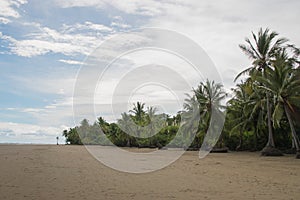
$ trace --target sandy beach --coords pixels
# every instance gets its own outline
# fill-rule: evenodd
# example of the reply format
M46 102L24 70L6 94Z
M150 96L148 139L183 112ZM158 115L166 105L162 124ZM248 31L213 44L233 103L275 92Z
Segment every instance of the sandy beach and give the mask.
M26 145L0 145L0 200L33 199L109 199L299 199L300 193L300 160L296 160L293 156L275 157L260 157L259 153L235 152L224 154L210 154L204 159L200 160L197 152L187 152L178 160L164 169L144 174L131 174L116 171L105 166L88 153L84 146Z

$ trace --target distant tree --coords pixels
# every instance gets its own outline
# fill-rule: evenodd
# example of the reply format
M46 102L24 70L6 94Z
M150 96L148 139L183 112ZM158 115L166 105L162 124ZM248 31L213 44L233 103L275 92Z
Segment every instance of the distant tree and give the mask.
M129 112L133 114L133 118L136 124L141 126L144 125L145 120L144 119L146 113L144 109L145 105L145 103L137 102L137 103L132 105L134 105L134 108Z
M77 145L82 145L82 144L81 140L77 131L77 130L76 126L75 128L70 128L69 131L65 130L63 131L63 135L66 139L66 143L68 144Z

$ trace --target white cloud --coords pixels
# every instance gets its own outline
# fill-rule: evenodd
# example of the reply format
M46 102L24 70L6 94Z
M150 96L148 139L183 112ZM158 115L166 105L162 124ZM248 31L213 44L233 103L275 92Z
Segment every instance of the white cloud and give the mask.
M16 108L9 107L11 108L7 108L4 110L13 111L18 109Z
M1 0L0 3L0 16L8 17L19 18L20 16L20 15L16 9L16 7L17 9L20 5L25 4L28 2L25 0Z
M84 63L79 61L73 60L68 60L60 59L59 61L67 64L74 65L83 65Z
M72 127L75 125L73 119L73 92L74 84L76 80L76 74L72 72L67 74L65 73L59 73L49 74L42 76L36 77L34 73L30 76L25 76L21 77L17 76L10 77L11 81L18 85L22 85L22 91L15 91L20 92L19 96L26 96L23 91L28 91L25 93L35 94L39 94L39 96L47 96L47 99L43 102L44 106L30 107L12 107L6 110L20 117L24 116L28 117L28 116L38 124L44 126L59 127L65 125Z
M300 2L296 0L291 1L287 4L284 0L267 1L261 2L260 0L246 1L233 0L221 1L191 1L177 0L173 1L143 0L105 0L99 1L79 0L73 1L57 1L58 5L65 7L94 7L100 9L104 9L110 6L122 12L129 14L135 14L148 16L145 26L150 27L160 27L177 31L184 34L202 46L215 63L221 74L225 74L224 80L227 87L233 86L233 81L234 77L230 78L249 65L250 61L242 53L238 47L238 44L243 43L246 36L249 36L251 31L255 31L262 27L268 27L278 32L283 36L287 37L295 44L299 46L300 42L298 35L300 30L299 26L294 25L298 24L299 14L298 10ZM122 17L116 16L110 26L122 26Z
M164 1L156 0L142 0L144 1L138 0L104 0L100 1L96 0L75 0L77 1L70 0L60 1L58 0L56 1L58 5L64 8L73 7L93 7L101 9L104 9L110 6L111 6L125 13L130 14L149 16L155 16L164 14L167 9L172 9L174 5L178 6L186 4L184 1L174 0L168 0Z
M83 24L77 23L74 25L68 25L64 24L64 28L63 26L64 31L68 33L72 33L77 32L82 30L93 31L95 31L92 33L99 32L111 32L115 31L111 28L107 26L101 24L97 24L87 21Z
M25 25L30 25L37 28L37 30L29 35L25 36L28 39L18 40L10 36L4 35L0 35L0 39L5 40L9 42L9 47L12 53L20 56L27 57L31 57L40 55L44 55L48 53L60 53L69 56L83 55L87 55L104 40L108 37L107 34L113 32L113 29L100 24L94 24L90 22L86 22L83 24L76 24L72 26L64 25L63 29L59 31L46 27L40 25L35 23L25 23ZM77 33L81 30L85 30L85 32Z
M16 108L4 109L8 111L9 111L15 115L22 116L30 116L30 118L34 120L39 126L50 127L60 127L65 126L72 127L75 125L73 119L73 112L72 108L73 102L73 98L71 97L62 97L55 100L42 107L34 107L20 108L14 107Z
M0 122L0 136L1 140L0 141L3 141L7 143L13 143L17 141L21 143L51 143L55 144L56 142L56 137L59 136L60 138L60 143L64 143L64 139L62 136L62 130L66 129L69 127L63 125L59 127L44 126L40 126L36 125L20 123L4 122Z
M33 74L30 76L10 76L11 81L15 81L13 82L18 85L22 85L23 90L29 90L32 92L36 93L60 95L63 90L63 96L71 96L73 92L73 88L76 80L76 72L73 71L73 72L69 74L64 73L58 74L60 73L48 74L42 77L37 77Z
M118 27L124 29L130 28L132 27L128 24L117 22L112 22L111 25L113 27Z
M19 18L20 16L19 11L18 13L18 8L22 5L27 3L27 0L1 0L0 3L0 23L6 24L10 22L11 22L9 18Z
M248 1L231 0L223 1L193 1L186 1L185 5L181 4L173 5L165 10L165 14L150 18L146 26L155 27L161 27L180 32L198 43L207 53L212 59L219 71L223 76L223 80L226 87L234 86L233 80L235 75L247 67L251 63L239 48L238 44L244 43L244 38L250 36L251 31L257 31L260 27L269 28L280 33L280 36L290 38L292 43L300 47L300 40L298 35L300 31L300 27L294 24L298 24L300 13L297 11L300 5L300 1L292 1L288 4L284 1L280 0L263 2L258 0Z
M97 0L63 0L65 1L56 0L56 3L60 6L64 8L75 7L103 7L105 4L105 2L100 0L101 1Z
M26 108L21 110L23 111L21 112L30 113L38 113L42 111L43 111L43 109L37 108Z
M0 17L0 24L7 24L11 22L12 21L8 19L3 17Z

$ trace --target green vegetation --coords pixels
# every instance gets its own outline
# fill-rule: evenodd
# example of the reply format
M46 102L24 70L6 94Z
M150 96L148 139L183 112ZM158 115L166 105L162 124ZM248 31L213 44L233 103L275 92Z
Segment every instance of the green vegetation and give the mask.
M184 109L175 116L170 116L164 113L158 115L155 107L145 108L145 104L138 101L128 113L122 113L121 118L115 123L108 123L101 116L92 126L84 119L79 126L63 132L67 142L71 144L95 144L124 146L131 147L156 147L160 148L168 144L175 147L186 147L186 139L192 129L197 131L190 148L200 149L211 122L212 112L218 117L226 114L224 127L219 141L210 141L219 148L227 146L230 150L241 150L262 151L262 155L270 156L285 153L297 153L296 157L300 159L300 144L299 140L300 124L300 63L299 58L300 50L293 45L289 44L287 39L278 37L278 33L260 29L257 34L252 33L252 40L246 38L246 44L239 45L241 49L252 61L251 66L237 75L236 80L242 79L232 90L233 96L225 106L221 104L227 98L222 85L213 81L201 82L198 87L192 90L193 94L187 97L183 106ZM198 123L187 123L190 121Z

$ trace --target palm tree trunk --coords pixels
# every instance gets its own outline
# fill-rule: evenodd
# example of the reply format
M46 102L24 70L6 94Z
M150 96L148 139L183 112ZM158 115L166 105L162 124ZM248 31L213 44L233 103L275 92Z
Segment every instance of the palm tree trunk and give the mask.
M268 138L268 142L265 148L261 152L263 156L283 156L282 152L275 148L274 140L273 135L271 119L270 105L269 100L269 96L267 93L267 109L268 127L269 136Z
M127 147L131 147L130 137L128 137L127 140Z
M300 144L299 139L297 135L292 121L289 111L289 109L285 103L284 106L284 107L286 115L288 119L288 120L291 130L294 142L297 152L300 152Z
M269 99L269 95L267 93L267 110L268 126L268 141L267 146L275 147L275 145L273 135L272 125L271 118L271 111Z
M295 149L296 148L295 145L294 139L292 137L292 149Z
M243 133L240 129L239 140L239 144L236 148L237 152L238 151L242 149L243 141Z
M257 151L258 135L257 131L258 131L256 127L255 131L255 135L254 133L255 139L254 146L254 150Z

